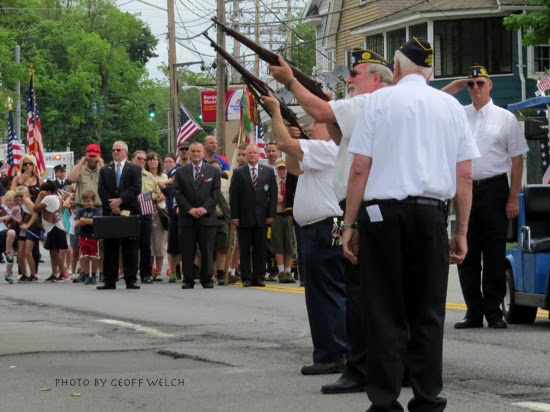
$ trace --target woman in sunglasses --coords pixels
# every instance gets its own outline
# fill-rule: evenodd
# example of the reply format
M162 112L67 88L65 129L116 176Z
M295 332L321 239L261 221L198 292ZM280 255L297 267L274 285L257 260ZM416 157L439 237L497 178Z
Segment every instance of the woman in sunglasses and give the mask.
M36 161L33 155L26 154L22 156L20 163L21 166L20 175L14 178L12 182L11 190L15 190L19 186L26 186L29 191L30 200L33 202L35 201L40 191L40 186L43 182L42 177L37 174L36 169Z
M21 207L22 222L20 226L20 230L17 243L17 259L20 273L22 274L17 278L19 282L29 281L30 282L38 280L36 264L36 256L33 256L33 251L34 245L38 243L41 229L37 214L33 212L34 205L29 196L29 192L26 186L20 185L15 190L15 198L17 205ZM30 270L30 276L27 276L27 263Z

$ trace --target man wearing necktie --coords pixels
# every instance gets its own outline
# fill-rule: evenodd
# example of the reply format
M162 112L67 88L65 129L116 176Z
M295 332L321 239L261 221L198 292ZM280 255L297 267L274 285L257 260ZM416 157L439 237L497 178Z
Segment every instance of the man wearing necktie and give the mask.
M200 280L203 288L213 288L213 259L217 221L216 208L220 194L221 180L220 171L203 160L204 154L204 148L201 142L192 142L189 149L191 162L183 167L178 168L174 175L174 192L179 210L178 215L180 247L182 254L184 282L181 289L190 289L194 288L193 267L193 262L198 242L201 254L201 261Z
M259 146L251 144L247 147L246 156L248 164L234 170L230 188L230 204L232 224L237 228L240 252L241 275L244 287L255 286L265 286L264 279L267 249L267 228L272 223L276 213L278 191L274 173L271 168L258 164L259 158ZM253 272L250 267L251 248L252 252Z
M128 149L126 143L118 141L113 144L113 161L101 168L99 174L98 191L103 207L103 216L119 216L123 214L140 215L140 208L137 198L141 191L142 185L141 168L127 161ZM104 278L105 284L96 288L100 290L115 289L118 278L119 252L122 247L123 270L127 289L137 289L141 288L136 284L137 277L139 239L104 239Z

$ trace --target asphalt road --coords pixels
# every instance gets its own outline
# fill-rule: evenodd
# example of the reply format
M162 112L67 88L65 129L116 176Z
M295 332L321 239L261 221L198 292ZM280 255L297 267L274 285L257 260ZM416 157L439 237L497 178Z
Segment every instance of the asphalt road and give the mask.
M216 287L212 290L195 289L187 290L166 282L143 286L139 291L118 290L99 292L93 287L80 284L0 284L0 385L2 389L0 411L92 411L105 410L128 411L314 411L365 411L369 405L366 394L324 395L320 393L321 385L336 379L337 375L307 377L300 375L300 367L311 361L311 343L302 287L271 284L266 288ZM448 411L502 412L507 411L550 410L550 371L548 357L550 333L550 321L540 317L534 325L511 326L506 330L453 330L453 324L464 316L464 307L455 268L451 267L444 353L444 395L448 400ZM406 387L399 398L405 407L412 394ZM45 264L40 277L47 277Z

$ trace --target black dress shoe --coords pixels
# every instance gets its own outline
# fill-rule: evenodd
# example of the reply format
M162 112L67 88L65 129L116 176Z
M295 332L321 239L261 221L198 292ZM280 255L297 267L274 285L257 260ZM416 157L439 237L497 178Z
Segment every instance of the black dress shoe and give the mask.
M265 282L263 280L259 279L257 279L257 280L253 282L253 286L260 287L265 287Z
M209 283L204 283L202 284L203 288L207 289L211 289L214 288L213 282L207 282Z
M366 384L365 382L354 379L343 374L338 380L332 383L323 385L321 388L321 392L325 394L339 394L346 393L361 392L365 391Z
M127 283L126 285L126 289L140 289L140 286L135 284L136 283Z
M244 280L243 283L243 287L250 287L254 285L252 281L248 280Z
M97 286L96 289L99 290L107 290L116 289L116 284L103 284L105 285Z
M304 375L314 375L329 374L342 373L345 368L345 363L343 359L335 362L319 363L315 363L308 365L302 366L301 373Z
M488 327L493 328L499 329L503 329L507 328L507 326L506 322L502 319L494 319L496 320L488 321Z
M483 328L483 321L481 320L475 320L468 318L464 318L463 320L456 323L455 322L454 328L457 329L462 329L479 328Z
M152 284L153 282L150 276L146 276L142 278L141 283L144 284Z
M190 283L184 282L182 285L182 289L193 289L194 287L194 283Z

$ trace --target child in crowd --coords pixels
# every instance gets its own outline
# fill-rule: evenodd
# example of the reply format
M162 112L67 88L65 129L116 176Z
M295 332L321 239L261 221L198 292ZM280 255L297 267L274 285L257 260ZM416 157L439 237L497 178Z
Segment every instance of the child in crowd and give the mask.
M17 238L19 230L19 224L21 221L21 211L15 200L15 191L10 190L5 194L4 199L5 204L0 208L0 250L5 251L5 256L7 262L5 280L12 285L13 282L12 271L14 259L14 243Z
M83 206L78 209L76 213L76 225L79 229L79 242L81 253L81 259L80 266L82 273L86 273L84 284L97 284L96 275L98 267L99 252L98 251L98 240L93 237L93 218L101 215L101 211L98 207L94 207L95 201L95 193L89 189L82 192L81 197ZM90 260L92 265L92 270L90 275Z
M52 275L45 281L54 282L63 282L69 279L65 269L64 256L62 252L68 249L65 228L61 216L61 201L57 193L57 189L52 181L47 181L40 186L40 192L34 206L35 213L42 213L43 226L46 233L46 239L44 243L44 248L49 251L51 261ZM59 276L57 274L59 269Z
M77 265L80 258L80 250L78 234L75 230L76 226L76 213L78 208L75 203L75 196L74 191L71 186L67 186L63 189L71 194L63 201L63 210L68 216L68 230L67 237L68 235L69 253L67 267L70 271L70 275L73 282L74 283L84 282L84 276L82 272L77 271ZM66 224L66 230L67 228L67 222Z
M21 274L17 282L34 281L38 281L36 260L33 254L34 244L39 241L41 228L37 213L33 212L34 205L29 196L29 192L27 186L16 186L15 193L15 198L17 205L21 208L22 221L18 238L17 259L19 270ZM30 270L30 276L27 276L27 263Z

